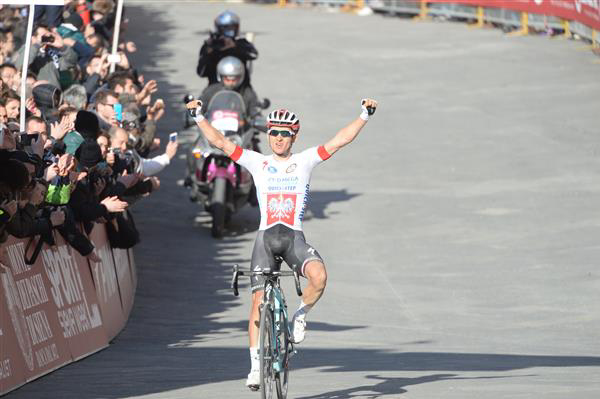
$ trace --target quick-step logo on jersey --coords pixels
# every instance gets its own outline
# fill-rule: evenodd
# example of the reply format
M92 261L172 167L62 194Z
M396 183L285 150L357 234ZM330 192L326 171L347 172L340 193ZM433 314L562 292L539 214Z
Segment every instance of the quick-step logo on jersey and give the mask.
M277 194L267 194L267 227L274 223L281 222L293 226L296 212L296 194L289 194L279 193Z

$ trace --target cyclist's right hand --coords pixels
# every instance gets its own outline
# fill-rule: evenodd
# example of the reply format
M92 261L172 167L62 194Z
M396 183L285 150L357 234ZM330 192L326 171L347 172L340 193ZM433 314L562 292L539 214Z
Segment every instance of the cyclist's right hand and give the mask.
M187 103L186 102L186 107L192 118L195 118L200 112L201 107L202 109L202 101L198 100L193 100Z

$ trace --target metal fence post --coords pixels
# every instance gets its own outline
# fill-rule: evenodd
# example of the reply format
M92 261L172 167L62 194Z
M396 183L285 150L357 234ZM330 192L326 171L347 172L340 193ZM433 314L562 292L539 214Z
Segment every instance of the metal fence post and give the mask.
M484 9L482 6L478 6L477 9L477 21L475 25L474 23L474 27L479 28L483 28L484 26Z
M563 36L566 38L571 38L572 34L570 28L570 24L568 20L564 20L562 21L564 32Z
M510 33L509 35L512 36L519 36L528 35L529 33L529 17L527 12L522 12L521 15L521 29Z

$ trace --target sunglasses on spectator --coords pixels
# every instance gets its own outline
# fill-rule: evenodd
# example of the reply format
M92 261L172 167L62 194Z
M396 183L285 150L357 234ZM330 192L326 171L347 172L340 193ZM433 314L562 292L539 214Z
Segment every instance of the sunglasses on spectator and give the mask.
M296 134L292 132L287 130L278 130L272 129L267 133L271 136L276 137L279 135L280 135L284 138L292 137Z

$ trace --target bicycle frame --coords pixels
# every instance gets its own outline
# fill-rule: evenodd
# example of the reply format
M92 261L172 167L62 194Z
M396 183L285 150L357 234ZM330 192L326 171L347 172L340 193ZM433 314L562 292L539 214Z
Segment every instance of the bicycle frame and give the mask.
M272 346L275 350L273 351L278 354L277 358L273 360L273 369L277 372L281 372L284 368L285 354L282 354L282 343L279 338L282 330L286 337L291 337L290 323L288 321L287 305L284 294L279 285L278 279L267 279L265 283L265 294L263 298L263 310L266 306L273 305L272 314L273 312L273 339ZM291 343L291 353L295 352Z

